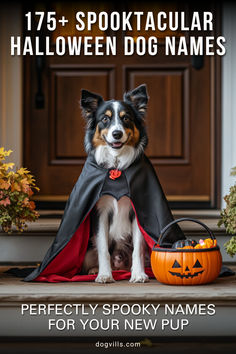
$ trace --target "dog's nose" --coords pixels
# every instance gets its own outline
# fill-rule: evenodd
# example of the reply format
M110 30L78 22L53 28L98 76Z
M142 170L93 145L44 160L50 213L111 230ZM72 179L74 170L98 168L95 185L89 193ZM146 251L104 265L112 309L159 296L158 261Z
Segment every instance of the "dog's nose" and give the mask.
M112 133L113 137L118 140L119 139L122 137L123 133L122 131L118 130L114 130Z

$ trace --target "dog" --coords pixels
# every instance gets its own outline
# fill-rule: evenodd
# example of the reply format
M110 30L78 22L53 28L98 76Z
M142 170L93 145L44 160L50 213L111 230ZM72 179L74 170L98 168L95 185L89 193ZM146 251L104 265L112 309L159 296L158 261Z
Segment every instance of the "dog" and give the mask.
M82 90L81 105L83 116L85 117L87 124L84 143L87 154L93 154L97 164L107 169L112 169L124 170L143 154L148 142L148 138L145 126L145 118L148 100L146 85L142 85L126 93L125 93L122 101L114 100L105 101L101 96L86 90ZM92 246L86 253L83 264L83 272L89 274L97 274L95 281L99 283L107 283L114 282L112 274L112 270L122 269L131 270L131 275L130 282L135 283L143 283L149 281L148 277L145 273L145 254L147 247L144 238L139 229L138 223L130 200L126 195L117 200L112 195L104 195L98 201L95 208L93 223L94 227L92 239L91 240Z

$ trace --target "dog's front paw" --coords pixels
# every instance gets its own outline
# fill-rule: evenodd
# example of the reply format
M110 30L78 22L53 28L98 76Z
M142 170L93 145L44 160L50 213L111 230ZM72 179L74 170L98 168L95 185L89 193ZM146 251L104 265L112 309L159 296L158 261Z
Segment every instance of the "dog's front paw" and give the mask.
M129 281L133 283L141 283L148 282L149 280L149 278L147 274L143 273L133 273L132 272L131 277Z
M95 280L95 282L100 283L111 283L116 281L113 278L112 274L98 274L98 275Z

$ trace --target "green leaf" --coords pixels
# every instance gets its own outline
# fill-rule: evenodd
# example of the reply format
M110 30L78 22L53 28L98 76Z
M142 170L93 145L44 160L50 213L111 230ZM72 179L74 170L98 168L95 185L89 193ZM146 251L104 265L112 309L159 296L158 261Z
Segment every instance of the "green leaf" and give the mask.
M226 251L232 258L236 253L236 236L233 236L230 240L225 243L224 246L226 250Z

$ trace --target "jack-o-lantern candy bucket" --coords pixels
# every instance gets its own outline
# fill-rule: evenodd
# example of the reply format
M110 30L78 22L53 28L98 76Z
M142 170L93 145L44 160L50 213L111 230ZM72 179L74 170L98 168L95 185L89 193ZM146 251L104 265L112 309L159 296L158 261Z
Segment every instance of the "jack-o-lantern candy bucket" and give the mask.
M219 275L222 263L222 258L219 247L216 243L215 237L210 229L204 224L198 220L187 218L181 218L169 223L161 232L158 242L158 244L154 245L151 255L151 262L152 270L157 280L165 284L180 285L192 285L209 283L215 280ZM167 248L166 244L163 245L166 231L173 225L183 221L191 221L199 224L205 228L213 242L211 242L211 247L196 247L196 242L187 239L182 241L177 241L173 247L171 244L172 248Z

